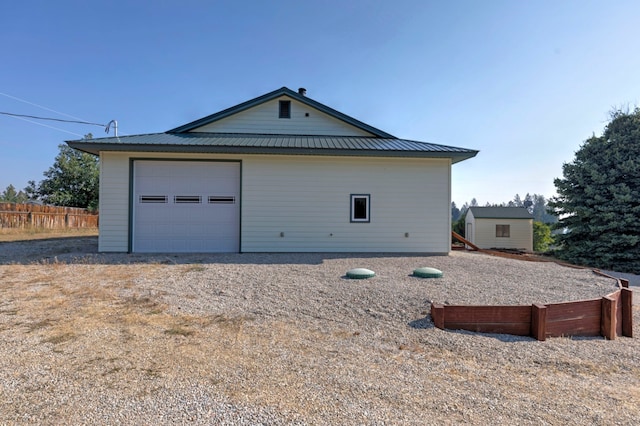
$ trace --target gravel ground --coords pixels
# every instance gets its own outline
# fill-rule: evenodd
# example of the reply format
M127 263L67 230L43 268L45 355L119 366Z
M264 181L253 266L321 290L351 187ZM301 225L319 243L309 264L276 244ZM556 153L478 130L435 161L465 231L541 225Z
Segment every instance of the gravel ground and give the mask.
M94 236L35 242L0 243L0 407L0 424L218 424L239 425L304 424L323 425L346 424L636 424L640 414L640 339L552 338L542 343L526 337L434 329L429 316L430 301L454 304L517 304L544 303L599 297L614 291L615 282L584 269L573 269L550 263L521 261L459 251L447 256L307 254L159 255L98 254ZM422 279L411 276L413 268L429 265L445 272L442 279ZM367 280L347 280L346 271L357 266L375 270L377 277ZM634 306L634 324L640 320L638 306Z

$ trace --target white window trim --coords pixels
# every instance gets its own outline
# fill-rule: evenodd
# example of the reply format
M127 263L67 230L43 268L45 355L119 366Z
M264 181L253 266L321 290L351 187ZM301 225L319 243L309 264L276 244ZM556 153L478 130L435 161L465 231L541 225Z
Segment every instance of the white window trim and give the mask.
M371 216L370 213L371 209L370 200L370 194L350 194L350 223L370 223ZM363 199L363 197L366 201L366 218L355 218L355 203L357 199Z

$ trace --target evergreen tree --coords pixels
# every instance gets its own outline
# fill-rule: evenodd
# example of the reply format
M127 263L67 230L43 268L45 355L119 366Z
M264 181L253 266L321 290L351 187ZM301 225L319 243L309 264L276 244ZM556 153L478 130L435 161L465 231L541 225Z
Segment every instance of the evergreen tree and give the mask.
M465 232L466 224L465 226L467 211L468 213L468 209L465 209L464 213L460 215L459 219L457 221L453 222L452 223L452 230L457 233L463 237L465 237Z
M7 188L0 195L0 201L4 202L15 203L17 199L17 193L14 186L11 184L7 186Z
M28 199L27 195L22 191L17 192L14 186L11 183L0 195L0 202L17 203L25 203Z
M454 201L451 204L451 217L452 223L456 221L460 218L461 213L460 209L458 209Z
M513 207L522 207L524 206L522 201L519 195L520 194L516 194L513 201Z
M535 220L543 223L550 224L556 223L558 220L557 216L553 215L547 205L547 201L543 195L533 194L532 198L533 204L530 210Z
M558 195L549 204L561 218L555 228L565 228L568 232L557 237L561 246L557 255L565 260L590 266L640 274L640 107L632 113L619 111L613 112L602 136L589 138L576 153L574 161L563 165L563 177L554 180Z

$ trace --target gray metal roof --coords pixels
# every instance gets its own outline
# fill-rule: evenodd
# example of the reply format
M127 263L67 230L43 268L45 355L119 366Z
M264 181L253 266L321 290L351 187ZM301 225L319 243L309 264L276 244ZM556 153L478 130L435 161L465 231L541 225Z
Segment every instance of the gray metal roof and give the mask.
M206 133L195 132L185 133L167 133L161 133L67 141L72 148L98 155L100 151L167 152L262 154L301 155L371 156L386 157L451 158L454 163L474 157L479 151L469 149L394 138L371 137L279 135Z
M517 207L470 207L469 210L471 210L475 218L507 219L533 219L533 215L525 208Z

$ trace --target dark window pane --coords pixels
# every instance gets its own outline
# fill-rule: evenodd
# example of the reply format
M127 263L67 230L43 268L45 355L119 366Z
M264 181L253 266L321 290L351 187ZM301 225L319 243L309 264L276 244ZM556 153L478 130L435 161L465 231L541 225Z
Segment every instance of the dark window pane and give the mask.
M366 198L356 198L354 201L354 219L367 219L367 202Z

